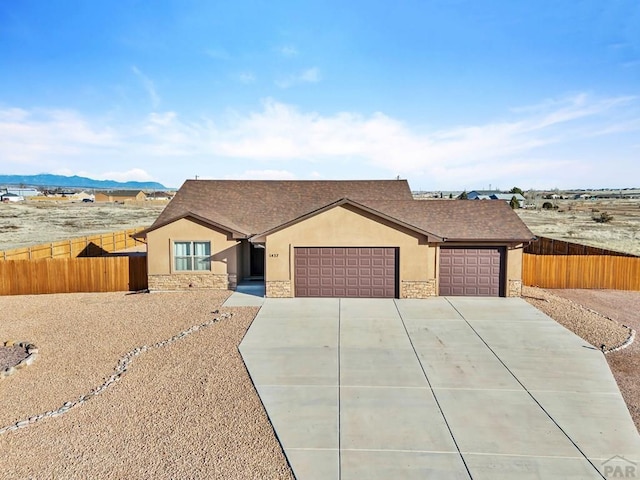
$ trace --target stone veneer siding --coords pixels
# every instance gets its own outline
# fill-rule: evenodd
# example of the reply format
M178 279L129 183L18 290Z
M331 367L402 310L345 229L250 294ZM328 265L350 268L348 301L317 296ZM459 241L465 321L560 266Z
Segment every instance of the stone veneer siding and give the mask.
M436 282L434 278L426 281L401 281L401 287L400 298L413 299L418 299L432 297L437 295L436 290Z
M225 290L230 289L235 290L237 283L236 275L218 274L186 273L179 274L159 275L148 275L148 287L150 291L159 290L177 290L200 289L210 289Z
M508 283L507 297L520 297L522 294L522 281L520 280L509 280Z
M275 298L289 298L293 296L292 294L291 281L267 281L265 285L266 289L266 297Z

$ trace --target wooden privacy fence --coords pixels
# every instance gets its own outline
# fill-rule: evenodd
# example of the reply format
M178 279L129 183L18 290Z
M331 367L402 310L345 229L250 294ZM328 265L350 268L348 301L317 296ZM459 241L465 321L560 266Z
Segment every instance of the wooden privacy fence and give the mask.
M640 257L633 257L606 255L539 255L523 253L523 281L524 285L546 288L571 289L569 288L602 289L640 290Z
M635 255L576 243L539 236L536 240L525 246L524 253L543 255L610 255L617 256L634 257Z
M147 288L147 256L105 256L90 258L70 258L23 260L12 260L0 262L0 295L48 294L53 293L132 291L143 290Z
M140 241L133 240L130 236L144 229L142 228L137 228L126 230L113 232L105 234L81 237L39 245L3 251L0 251L0 260L29 260L53 258L95 257L107 254L118 250L122 250L140 244Z

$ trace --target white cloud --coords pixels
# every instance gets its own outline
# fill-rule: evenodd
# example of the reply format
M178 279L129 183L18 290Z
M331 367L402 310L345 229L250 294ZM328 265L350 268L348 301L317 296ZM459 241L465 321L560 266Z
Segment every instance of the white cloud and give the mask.
M60 170L100 172L93 165L105 165L100 171L130 179L170 178L167 183L178 185L186 173L241 178L299 178L316 177L320 171L323 178L392 178L396 176L420 179L420 185L470 186L479 182L497 184L503 179L505 183L550 182L556 185L576 184L578 174L595 186L600 178L597 173L605 159L612 162L607 169L619 176L621 186L640 174L632 147L637 141L617 146L615 139L640 129L637 99L632 97L598 98L584 95L570 97L512 111L506 120L439 130L420 130L401 120L379 112L369 115L347 112L324 115L269 99L253 112L229 112L214 118L185 119L175 111L155 112L126 124L105 126L76 112L55 110L0 109L0 155L5 169L27 173Z
M245 84L251 84L255 83L256 79L253 73L249 72L243 72L239 74L238 74L237 78L240 83Z
M305 83L317 83L321 81L321 76L319 68L315 67L312 67L297 73L281 77L275 81L277 86L284 89L288 88Z
M92 124L76 112L65 110L27 110L15 108L0 110L0 158L9 163L22 164L35 164L42 162L44 168L50 159L59 156L72 156L100 150L109 150L118 146L120 140L117 131L110 127L103 127Z
M291 180L296 179L296 175L289 171L285 170L273 170L268 169L264 170L248 170L239 174L232 174L224 176L227 179L235 179L258 180Z
M279 48L278 51L282 56L287 57L293 57L297 56L299 52L298 51L296 47L291 45L284 45Z
M60 175L71 176L77 175L77 176L90 178L98 180L112 180L124 182L129 181L139 181L143 182L156 180L147 172L140 168L133 168L127 171L114 171L99 173L95 171L80 170L76 171L67 168L63 168L52 171L52 173Z
M126 171L113 171L101 173L89 177L103 180L130 181L153 181L155 178L143 169L139 168L133 168Z
M133 73L139 78L149 97L151 104L154 109L158 108L161 100L157 92L153 81L147 76L143 73L134 65L132 68Z

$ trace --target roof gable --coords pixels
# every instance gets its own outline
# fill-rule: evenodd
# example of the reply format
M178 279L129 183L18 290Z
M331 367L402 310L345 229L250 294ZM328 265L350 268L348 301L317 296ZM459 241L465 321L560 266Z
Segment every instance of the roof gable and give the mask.
M254 241L262 241L266 235L340 205L350 205L403 227L420 233L435 241L478 241L525 242L535 237L506 202L496 201L432 200L414 200L408 185L405 180L361 181L274 181L188 180L180 189L151 227L138 235L142 235L182 218L193 218L229 232L236 238L250 238Z
M425 236L429 242L444 240L433 233L421 229L411 224L406 223L383 212L374 209L370 207L347 198L344 198L331 203L313 211L308 212L298 217L252 237L251 241L259 243L264 242L267 236L281 230L334 208L348 205L368 213L399 226L415 232ZM415 202L415 200L409 200L406 202Z
M412 200L412 194L406 180L310 181L254 181L232 180L188 180L182 186L149 230L155 229L191 212L204 218L215 219L220 217L232 219L237 229L250 235L266 231L346 197L357 201L371 199Z

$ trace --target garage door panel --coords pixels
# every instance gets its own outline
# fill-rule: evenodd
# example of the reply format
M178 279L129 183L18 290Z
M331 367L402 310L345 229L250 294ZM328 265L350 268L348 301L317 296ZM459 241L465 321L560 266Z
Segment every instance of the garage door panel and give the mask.
M502 277L504 257L503 249L499 247L440 247L440 295L455 296L459 295L472 296L500 296L502 289Z
M396 248L388 247L296 247L294 252L295 290L295 296L357 297L376 297L393 298L396 294L396 263L397 259Z

